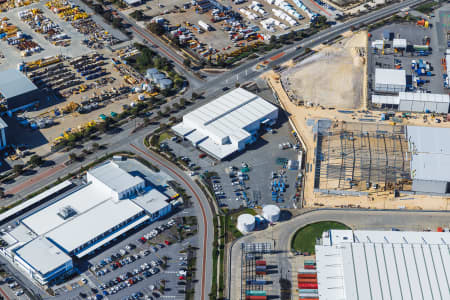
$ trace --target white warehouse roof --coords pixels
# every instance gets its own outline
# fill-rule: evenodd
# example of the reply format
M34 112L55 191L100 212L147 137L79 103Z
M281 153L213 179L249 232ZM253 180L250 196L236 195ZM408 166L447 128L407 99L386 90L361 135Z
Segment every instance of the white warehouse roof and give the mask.
M399 101L405 100L414 101L442 103L450 103L450 98L448 94L436 94L424 93L404 92L400 92L399 95Z
M16 251L16 254L29 264L32 268L43 275L54 270L64 264L68 263L72 261L71 257L69 256L49 241L44 237L40 237L31 241Z
M259 123L267 119L277 119L278 108L256 95L241 88L238 88L199 108L188 114L183 117L183 122L177 125L172 128L176 133L183 136L218 158L223 158L236 151L243 149L242 143L248 141L252 136L251 130L255 127L259 128Z
M409 149L412 154L411 159L411 170L413 179L440 181L450 182L450 172L448 172L450 165L450 140L446 137L450 136L450 128L427 127L419 126L407 126L406 131L407 138L409 145Z
M133 176L129 173L122 169L113 161L109 161L109 162L98 167L92 169L88 171L88 175L89 174L97 179L114 191L119 193L123 191L128 189L129 187L138 185L144 183L144 181L141 177Z
M332 230L323 234L323 245L316 245L316 255L319 296L321 300L392 299L450 299L449 284L447 277L450 271L450 234L442 232L410 232L388 231L366 231Z
M404 70L392 69L384 69L376 68L375 73L375 83L378 84L385 85L389 85L406 86L406 71Z
M43 209L38 211L22 220L22 222L37 234L40 235L44 234L63 224L67 221L57 214L65 207L71 207L76 213L75 217L96 206L106 200L110 194L106 187L93 184L90 184L80 189L75 191L62 199Z
M384 105L382 104L389 105L399 105L400 101L399 97L397 96L378 95L372 95L372 102L373 104Z
M48 237L67 251L70 252L100 235L104 233L125 221L135 216L144 210L130 200L121 200L117 201L107 200L83 214L54 229L46 235Z

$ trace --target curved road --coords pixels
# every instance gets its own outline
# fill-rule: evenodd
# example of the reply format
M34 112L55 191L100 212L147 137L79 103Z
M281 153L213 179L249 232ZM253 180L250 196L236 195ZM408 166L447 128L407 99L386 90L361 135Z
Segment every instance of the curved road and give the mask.
M197 261L197 266L201 266L201 277L200 281L201 285L201 294L200 299L197 295L196 299L207 300L211 285L212 263L211 256L213 237L213 231L214 227L213 222L213 216L207 199L200 188L198 186L186 173L170 162L156 154L152 153L146 149L142 149L131 143L130 146L134 151L143 155L159 168L163 171L170 175L185 187L188 192L190 192L198 203L201 211L202 217L199 221L199 235L202 242L199 252L201 259Z
M392 227L402 230L408 230L421 231L428 228L435 230L438 226L449 227L450 221L450 212L404 211L390 211L335 209L317 209L319 210L308 211L287 221L278 223L278 224L265 230L257 231L243 237L235 242L231 247L227 255L232 263L229 268L228 283L228 299L239 299L240 288L240 249L238 244L245 242L275 241L275 247L279 252L279 263L278 270L285 275L295 270L290 261L295 257L291 254L290 247L290 242L297 229L314 222L323 221L337 221L345 224L354 229L385 230L391 230ZM233 289L229 289L232 285Z

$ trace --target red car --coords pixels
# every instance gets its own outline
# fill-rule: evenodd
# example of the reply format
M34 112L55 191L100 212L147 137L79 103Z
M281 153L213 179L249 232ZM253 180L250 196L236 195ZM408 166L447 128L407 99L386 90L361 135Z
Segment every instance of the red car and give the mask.
M200 155L199 153L199 158L203 158L207 156L206 155L205 153L201 153Z
M185 280L185 277L183 276L179 276L179 280Z
M164 241L164 242L167 246L170 245L170 242L167 240Z
M141 237L140 239L142 243L144 243L148 240L144 237Z

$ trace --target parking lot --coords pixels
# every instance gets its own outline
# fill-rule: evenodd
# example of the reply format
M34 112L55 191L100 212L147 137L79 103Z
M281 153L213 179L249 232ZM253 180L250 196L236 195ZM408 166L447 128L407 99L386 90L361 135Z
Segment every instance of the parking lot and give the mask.
M104 297L111 299L153 299L163 297L178 299L184 299L185 293L188 260L184 250L189 246L195 247L197 243L195 226L183 224L183 218L193 212L185 210L164 220L158 221L130 235L88 260L89 269L84 272L75 280L54 288L58 299L100 299ZM179 227L189 231L191 235L184 235L184 240L178 241L176 235Z
M384 31L391 33L391 39L385 41L384 54L380 51L369 51L369 88L373 89L374 84L375 68L393 69L397 67L405 70L407 77L406 84L409 85L409 90L414 91L442 94L448 91L444 88L443 79L443 70L441 64L441 60L445 55L445 49L442 48L441 42L436 28L427 28L411 23L404 23L400 24L390 24L371 31L372 36L369 43L375 40L382 40ZM430 64L431 76L419 76L424 81L414 84L414 76L418 77L412 69L411 64L414 59L417 63L421 60ZM392 38L397 38L406 39L408 44L406 51L395 53L392 47ZM430 38L430 54L420 56L418 52L413 50L413 45L425 45L427 36Z
M207 156L200 158L201 151L195 148L190 142L171 139L167 140L168 147L179 157L184 157L188 159L189 165L193 170L200 167L197 173L202 173L206 171L218 173L214 176L210 180L220 206L226 206L232 209L242 207L251 207L262 206L266 204L277 204L282 208L290 208L294 206L293 198L297 192L296 183L298 179L299 170L294 165L292 171L288 167L288 161L298 161L299 151L298 146L291 132L292 130L284 115L280 113L279 120L272 131L265 133L253 144L249 145L245 151L234 155L229 159L219 162ZM283 186L284 182L284 190L275 191L279 202L275 202L272 196L272 184Z

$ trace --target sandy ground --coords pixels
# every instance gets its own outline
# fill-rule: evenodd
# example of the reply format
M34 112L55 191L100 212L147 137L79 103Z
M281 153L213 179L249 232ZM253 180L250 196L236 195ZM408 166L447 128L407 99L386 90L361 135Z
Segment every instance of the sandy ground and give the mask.
M326 107L347 108L359 108L361 103L362 87L362 82L365 64L364 51L360 49L366 49L367 41L367 35L364 31L351 37L343 39L334 45L326 47L322 46L316 49L321 51L300 63L295 67L283 73L282 78L284 85L288 90L288 94L293 98L308 104L321 105Z
M277 95L284 110L290 115L289 119L292 126L297 132L301 138L303 145L307 152L306 163L311 166L311 170L305 174L304 201L305 207L311 207L322 205L329 207L352 206L357 206L367 208L390 209L413 209L436 210L447 210L450 202L450 198L444 197L413 195L401 195L400 197L394 198L393 192L369 191L369 196L347 196L325 195L314 192L314 157L315 141L311 126L307 124L307 120L315 120L323 118L348 122L357 122L359 118L370 118L374 120L371 124L380 124L389 125L392 121L380 121L381 112L376 111L365 113L355 111L351 114L343 113L333 109L327 109L319 107L309 107L298 105L290 100L280 81L280 75L270 71L262 75ZM429 116L427 121L424 121L422 114L413 114L410 119L402 119L402 125L413 125L443 127L450 127L450 122L434 123ZM401 113L396 113L399 118Z

